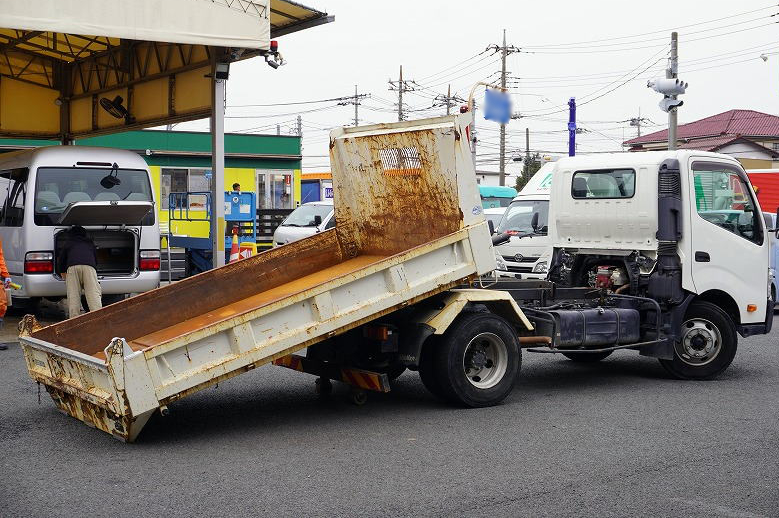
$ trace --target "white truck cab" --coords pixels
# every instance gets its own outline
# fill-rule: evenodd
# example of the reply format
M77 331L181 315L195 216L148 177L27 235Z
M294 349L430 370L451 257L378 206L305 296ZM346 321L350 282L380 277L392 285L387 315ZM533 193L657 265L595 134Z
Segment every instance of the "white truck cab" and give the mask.
M561 285L613 290L617 294L645 298L657 314L659 326L668 329L676 337L666 346L640 352L660 357L665 368L678 378L712 377L726 368L736 354L737 333L745 337L770 331L774 315L769 283L769 259L770 241L758 201L739 161L727 155L686 150L565 157L554 163L548 234L554 248L549 278Z
M511 235L510 241L495 247L496 251L497 269L498 276L525 279L546 279L552 251L552 244L548 234L548 220L550 195L554 163L547 163L539 169L512 201L496 229L496 233L502 233ZM535 230L532 224L536 213L538 215Z

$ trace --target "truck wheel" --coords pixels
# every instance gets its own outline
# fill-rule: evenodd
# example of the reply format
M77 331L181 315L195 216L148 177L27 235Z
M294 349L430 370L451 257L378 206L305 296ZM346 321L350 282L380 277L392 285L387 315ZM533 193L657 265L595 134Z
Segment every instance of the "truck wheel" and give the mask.
M723 372L733 362L737 349L737 336L734 323L726 313L712 303L701 301L696 301L689 305L681 331L681 339L675 346L675 354L673 360L659 359L662 366L673 376L679 379L709 379Z
M572 361L579 363L594 363L602 360L611 355L613 351L604 351L606 352L594 353L570 352L562 353L564 356Z
M436 376L433 362L434 352L440 345L440 336L433 335L426 340L422 348L418 369L421 381L427 390L439 399L447 399Z
M449 401L471 407L483 407L497 404L511 393L520 367L521 359L517 335L514 329L502 318L489 313L469 313L461 316L452 324L443 336L440 345L433 350L433 361L436 377L444 395Z

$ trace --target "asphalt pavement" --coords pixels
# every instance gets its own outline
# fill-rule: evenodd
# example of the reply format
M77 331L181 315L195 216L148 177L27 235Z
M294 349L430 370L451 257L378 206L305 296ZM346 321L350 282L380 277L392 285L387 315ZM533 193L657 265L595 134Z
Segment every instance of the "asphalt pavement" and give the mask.
M623 350L596 365L579 365L558 356L525 353L517 388L503 405L485 409L457 409L438 402L426 392L415 372L402 374L389 394L373 394L362 408L349 403L342 385L326 400L314 395L314 377L268 365L171 404L169 417L154 416L134 444L124 444L57 411L50 398L29 379L18 344L0 352L0 516L292 516L714 516L743 517L779 515L779 330L770 335L741 339L734 364L716 381L688 382L669 379L656 360Z

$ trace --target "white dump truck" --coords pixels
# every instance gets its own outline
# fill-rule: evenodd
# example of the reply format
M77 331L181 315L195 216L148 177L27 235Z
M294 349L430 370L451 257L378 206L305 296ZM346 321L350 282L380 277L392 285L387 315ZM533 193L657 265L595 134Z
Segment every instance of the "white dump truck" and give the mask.
M496 268L494 249L482 210L465 130L469 114L433 119L334 130L330 143L337 227L52 326L40 328L31 316L23 319L21 341L31 378L44 385L60 410L123 440L133 441L150 416L181 398L243 372L271 363L316 375L318 391L327 393L332 379L350 384L354 402L363 403L366 390L389 391L391 380L406 369L417 370L426 388L443 400L470 407L495 405L511 392L519 370L522 348L539 352L562 353L575 360L594 361L625 347L659 358L676 377L697 379L715 376L729 365L736 351L737 331L745 335L768 332L771 322L767 309L768 246L760 213L748 184L738 204L725 192L742 184L743 172L734 159L706 153L645 153L562 160L556 165L548 233L556 240L550 270L556 281L510 281L483 289L483 275Z

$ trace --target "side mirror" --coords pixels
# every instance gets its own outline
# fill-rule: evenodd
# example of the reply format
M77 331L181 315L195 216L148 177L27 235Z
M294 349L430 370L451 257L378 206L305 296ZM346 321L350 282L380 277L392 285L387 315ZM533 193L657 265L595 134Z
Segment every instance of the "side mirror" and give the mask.
M315 215L314 218L314 226L320 226L322 222L322 217L319 215Z
M779 238L779 228L776 227L779 227L779 208L778 206L774 221L777 222L773 225L773 229L775 232L775 236L778 240Z
M488 224L489 231L491 235L495 233L495 231L494 222L491 220L487 220Z
M539 218L539 214L538 212L534 212L534 213L531 220L531 228L532 228L534 232L538 230Z

